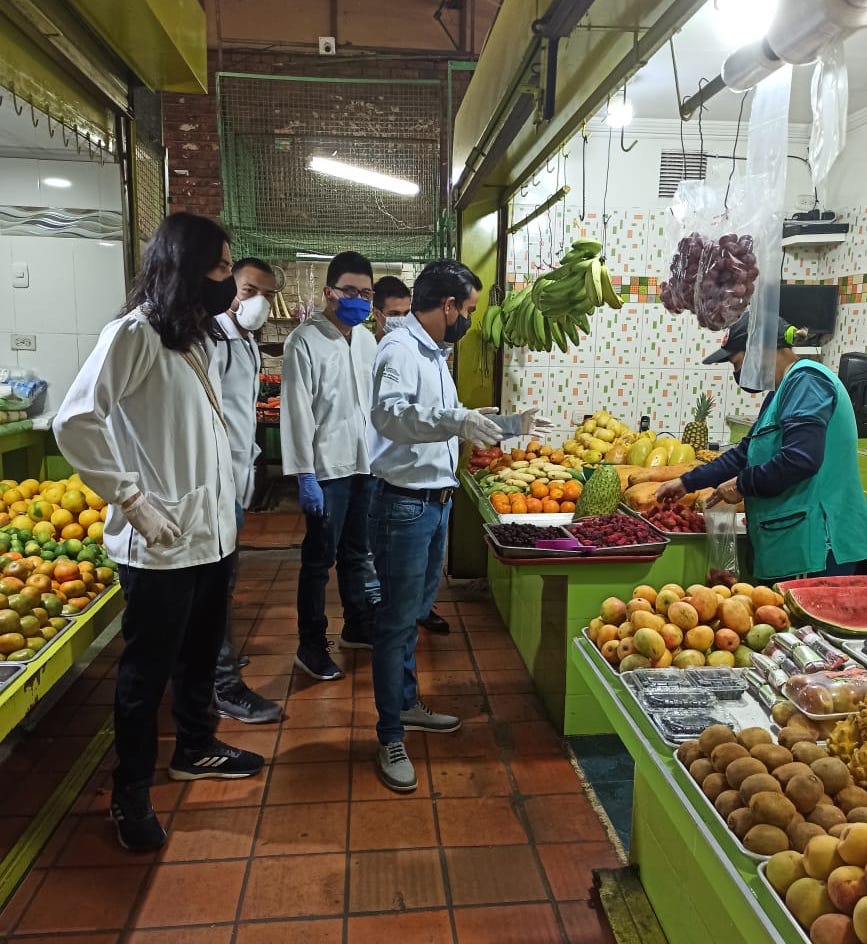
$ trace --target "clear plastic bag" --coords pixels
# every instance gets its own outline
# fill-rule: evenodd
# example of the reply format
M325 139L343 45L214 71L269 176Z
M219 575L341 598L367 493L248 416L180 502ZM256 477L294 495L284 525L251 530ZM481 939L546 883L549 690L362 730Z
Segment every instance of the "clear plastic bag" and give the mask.
M706 329L721 330L735 323L745 312L753 295L758 274L753 231L762 208L751 204L740 194L744 183L740 181L734 194L727 186L716 186L706 181L682 181L671 207L672 233L676 242L671 264L670 278L660 286L660 299L668 312L679 313L688 310L695 314L700 325Z
M720 503L710 508L706 508L704 512L707 532L708 554L708 575L707 582L712 585L736 583L738 575L737 534L737 506L724 503Z
M848 112L848 76L843 42L838 40L823 50L814 70L811 87L812 114L813 118L809 151L809 159L814 187L822 198L825 182L832 167L846 144Z

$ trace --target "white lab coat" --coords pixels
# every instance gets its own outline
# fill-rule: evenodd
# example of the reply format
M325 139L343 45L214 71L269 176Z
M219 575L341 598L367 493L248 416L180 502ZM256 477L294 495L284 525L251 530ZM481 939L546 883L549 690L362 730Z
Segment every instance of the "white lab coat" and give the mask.
M285 475L315 473L319 481L370 473L368 434L372 389L372 367L376 352L376 343L372 333L362 324L351 329L351 345L325 316L316 314L293 331L286 340L282 372L280 427L283 470Z
M173 569L216 562L234 551L236 540L232 463L228 437L195 372L179 353L163 346L159 336L139 309L108 324L69 390L54 421L54 432L61 451L87 484L111 504L103 534L108 553L116 562L144 569ZM149 547L121 513L120 504L139 491L182 530L182 536L174 545ZM213 346L203 353L216 397L220 398L220 381L213 362Z
M229 340L218 340L215 344L214 362L221 381L223 413L227 424L237 502L244 508L249 507L254 491L254 463L261 451L256 441L256 403L258 395L261 360L258 348L252 336L244 337L231 317L224 312L215 319Z

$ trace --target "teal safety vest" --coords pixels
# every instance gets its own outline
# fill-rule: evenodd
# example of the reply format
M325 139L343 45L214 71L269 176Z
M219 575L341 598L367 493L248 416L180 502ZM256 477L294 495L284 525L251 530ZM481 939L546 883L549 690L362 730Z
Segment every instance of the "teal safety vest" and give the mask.
M836 388L836 402L827 428L824 462L815 474L779 495L771 498L745 497L748 531L754 554L754 576L764 580L825 571L828 552L832 550L837 563L849 563L867 558L867 504L860 480L857 462L857 426L848 393L835 374L825 366L808 360L797 362L790 368L772 400L753 428L747 451L748 467L758 466L772 459L781 450L783 434L780 411L781 394L796 371L815 371L829 378Z

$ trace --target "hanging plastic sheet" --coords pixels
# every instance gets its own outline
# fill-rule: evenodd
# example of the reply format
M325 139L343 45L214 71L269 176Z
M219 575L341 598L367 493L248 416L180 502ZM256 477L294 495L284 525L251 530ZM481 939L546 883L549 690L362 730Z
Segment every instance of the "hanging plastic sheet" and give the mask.
M775 389L776 340L780 303L780 275L783 257L782 230L785 213L788 141L788 119L792 73L792 66L785 66L760 83L755 91L750 120L746 171L751 204L763 208L755 235L755 257L759 274L750 310L750 326L747 348L740 381L742 388L758 392Z
M820 203L825 205L825 184L830 171L846 143L848 108L848 77L843 42L838 40L825 49L821 54L812 78L811 95L813 121L809 149L809 155L813 184L819 196Z

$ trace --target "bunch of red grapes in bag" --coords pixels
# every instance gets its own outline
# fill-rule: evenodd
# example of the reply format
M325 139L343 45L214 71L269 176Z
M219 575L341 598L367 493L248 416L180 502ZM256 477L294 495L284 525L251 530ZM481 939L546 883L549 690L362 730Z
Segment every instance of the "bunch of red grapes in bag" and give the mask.
M701 326L713 330L721 330L735 323L746 309L754 293L759 271L756 265L753 237L749 235L726 234L717 241L694 232L680 240L671 265L671 278L660 286L661 301L669 312L678 313L688 310L694 312Z

